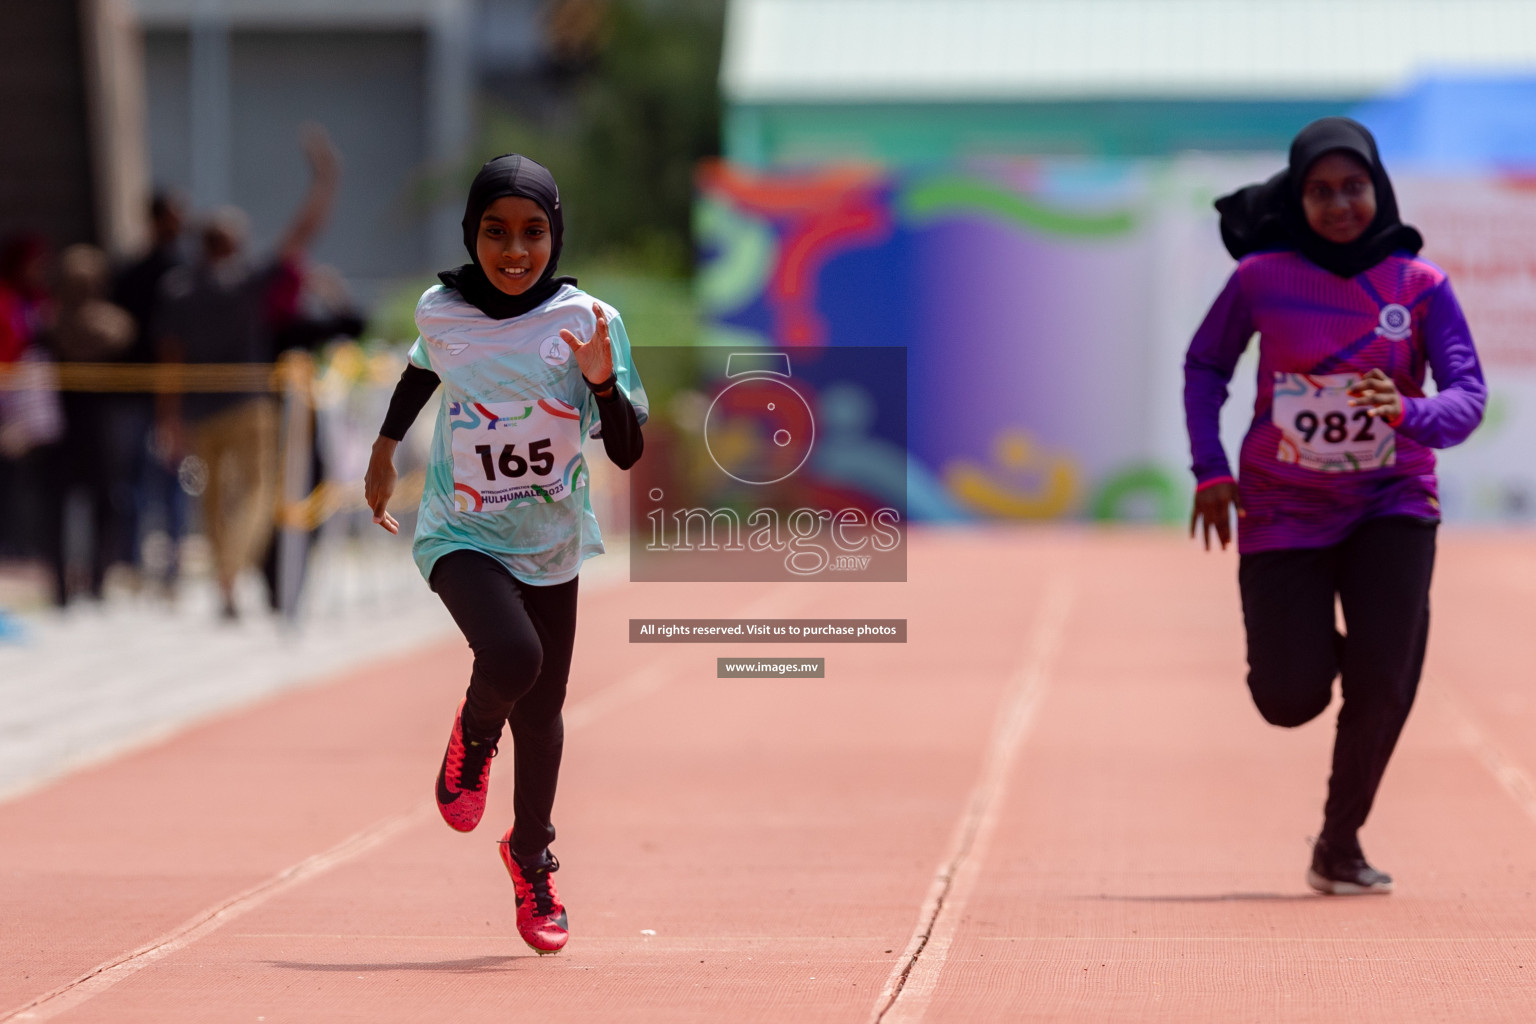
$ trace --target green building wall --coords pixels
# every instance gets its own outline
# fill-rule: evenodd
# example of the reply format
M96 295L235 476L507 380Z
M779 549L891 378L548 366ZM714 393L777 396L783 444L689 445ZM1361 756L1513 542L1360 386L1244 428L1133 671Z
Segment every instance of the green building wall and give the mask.
M1345 113L1362 97L1272 101L1200 101L1118 100L1016 103L831 103L733 104L726 114L725 156L744 165L764 167L855 160L899 165L994 155L1051 155L1097 157L1150 157L1185 151L1284 151L1297 130L1314 118Z

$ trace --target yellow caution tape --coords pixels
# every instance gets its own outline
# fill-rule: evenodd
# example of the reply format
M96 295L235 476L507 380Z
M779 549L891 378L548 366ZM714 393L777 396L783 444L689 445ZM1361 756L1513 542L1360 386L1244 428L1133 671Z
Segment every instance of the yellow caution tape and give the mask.
M0 364L0 391L54 391L139 393L298 393L313 401L316 378L314 360L305 353L291 353L275 364L101 363L59 363L35 362ZM277 525L284 529L311 531L337 514L368 509L361 482L321 481L304 499L280 504L276 510ZM362 382L386 383L398 362L387 354L368 361L355 352L321 377L317 383L331 390ZM400 478L394 498L406 507L420 501L426 474L419 469Z
M47 390L97 392L156 393L280 392L290 388L306 386L312 375L311 369L286 360L278 364L76 363L29 363L0 365L0 391Z

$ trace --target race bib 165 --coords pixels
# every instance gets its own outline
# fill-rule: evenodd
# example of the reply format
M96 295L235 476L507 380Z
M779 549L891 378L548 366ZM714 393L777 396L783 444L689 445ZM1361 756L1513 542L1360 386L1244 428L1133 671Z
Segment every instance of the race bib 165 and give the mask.
M460 513L493 512L520 504L562 501L570 496L575 488L586 486L586 472L581 450L581 414L577 408L556 399L545 398L532 402L477 403L457 402L449 404L455 506Z

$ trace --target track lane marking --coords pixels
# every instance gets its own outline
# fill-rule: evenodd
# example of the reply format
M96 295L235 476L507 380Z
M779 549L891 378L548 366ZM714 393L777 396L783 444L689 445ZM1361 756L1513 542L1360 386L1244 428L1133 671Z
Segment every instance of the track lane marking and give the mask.
M998 714L983 765L958 822L949 848L937 869L919 913L917 926L882 990L869 1019L872 1024L914 1024L922 1019L931 1000L967 903L973 891L996 826L1008 776L1046 688L1047 672L1060 646L1074 596L1071 581L1058 577L1049 584L1018 669L1014 672Z
M328 849L304 859L261 882L198 913L159 938L101 964L82 975L0 1016L0 1023L46 1021L75 1008L149 966L181 950L281 894L381 846L415 824L431 821L434 807L423 804L370 825ZM689 652L685 646L678 650L661 650L657 659L564 711L567 728L580 728L617 709L658 691ZM781 583L745 606L738 614L741 618L762 617L796 604L789 596L799 596L796 583Z
M1459 740L1469 748L1479 762L1494 778L1502 789L1531 820L1536 821L1536 782L1514 757L1510 755L1498 744L1467 707L1464 700L1455 694L1456 687L1437 675L1430 678L1437 684L1433 690L1443 710L1452 720Z
M0 1022L47 1020L76 1007L141 970L173 954L286 891L306 882L387 842L413 824L428 820L429 806L422 804L407 812L389 818L355 834L330 849L311 856L248 889L193 916L172 931L135 950L114 959L8 1013Z
M1454 936L1375 936L1364 938L1348 935L1320 936L1314 935L1298 936L1188 935L1146 936L1100 935L1078 936L1053 935L1049 936L1019 936L1015 937L981 936L976 940L983 942L1074 943L1121 943L1132 944L1154 942L1185 943L1245 943L1258 945L1273 944L1331 944L1347 946L1352 949L1374 945L1466 944L1520 942L1536 942L1536 935L1515 936L1493 935L1482 937ZM1314 897L1303 896L1299 899L1316 901Z

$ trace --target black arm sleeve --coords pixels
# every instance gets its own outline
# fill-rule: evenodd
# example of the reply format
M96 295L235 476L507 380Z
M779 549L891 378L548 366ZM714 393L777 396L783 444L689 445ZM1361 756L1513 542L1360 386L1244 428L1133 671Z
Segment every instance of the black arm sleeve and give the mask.
M629 470L639 459L643 451L643 438L639 421L631 401L621 388L615 384L609 396L605 398L594 396L599 412L601 435L605 450L610 460L622 470Z
M387 413L379 432L381 436L398 442L402 440L408 430L440 384L440 378L433 372L408 363L393 393Z

